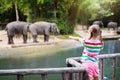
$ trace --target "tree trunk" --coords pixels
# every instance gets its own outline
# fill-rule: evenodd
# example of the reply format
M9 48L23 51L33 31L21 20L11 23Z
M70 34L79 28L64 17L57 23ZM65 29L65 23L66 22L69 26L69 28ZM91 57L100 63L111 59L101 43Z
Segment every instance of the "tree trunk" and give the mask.
M56 0L54 0L54 16L56 19L57 15L57 11L58 1Z
M17 4L17 0L15 3L15 7L16 17L16 21L19 21L18 9Z
M79 11L79 0L74 0L74 1L69 11L68 20L70 24L71 25L75 25L78 15Z

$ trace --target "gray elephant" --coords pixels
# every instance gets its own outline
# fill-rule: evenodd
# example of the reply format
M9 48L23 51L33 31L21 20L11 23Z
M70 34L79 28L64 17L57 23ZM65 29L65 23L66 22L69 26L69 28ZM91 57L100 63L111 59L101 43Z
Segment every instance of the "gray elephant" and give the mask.
M13 38L15 35L19 35L22 34L23 36L23 43L26 43L27 41L27 35L29 23L28 23L21 21L13 21L15 22L11 22L7 24L5 29L7 32L8 40L8 44L14 44Z
M118 26L117 22L110 22L107 24L108 30L111 28L113 28L113 30L118 30Z
M29 29L31 33L33 38L33 42L38 42L37 39L37 35L43 34L44 36L44 42L48 42L50 33L52 32L56 34L56 33L60 33L59 32L57 25L55 23L45 22L41 22L43 21L39 22L36 22L30 25L29 28Z
M98 27L103 27L103 22L101 21L95 21L92 23L100 26Z

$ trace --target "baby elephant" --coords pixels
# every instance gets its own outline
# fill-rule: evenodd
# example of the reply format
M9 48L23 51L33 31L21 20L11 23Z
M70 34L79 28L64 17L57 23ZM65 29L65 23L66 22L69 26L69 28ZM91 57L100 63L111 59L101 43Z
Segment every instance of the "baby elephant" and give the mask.
M31 33L33 38L33 42L38 42L37 39L37 35L43 34L44 36L44 42L48 42L49 40L50 31L51 32L55 33L59 33L59 31L57 25L55 23L45 22L36 22L32 24L29 26L29 29Z
M8 40L8 44L14 44L13 37L16 35L22 34L23 36L23 43L26 43L27 41L27 36L28 28L29 24L25 22L19 21L13 21L15 22L11 22L7 24L5 29L7 32Z

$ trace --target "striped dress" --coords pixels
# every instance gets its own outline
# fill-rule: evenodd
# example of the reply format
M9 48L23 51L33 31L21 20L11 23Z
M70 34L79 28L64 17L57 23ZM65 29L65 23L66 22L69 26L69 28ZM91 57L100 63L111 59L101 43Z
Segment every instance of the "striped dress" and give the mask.
M82 62L98 62L98 56L100 52L103 47L103 43L101 41L97 40L84 40L83 39L82 44L84 48L81 59Z

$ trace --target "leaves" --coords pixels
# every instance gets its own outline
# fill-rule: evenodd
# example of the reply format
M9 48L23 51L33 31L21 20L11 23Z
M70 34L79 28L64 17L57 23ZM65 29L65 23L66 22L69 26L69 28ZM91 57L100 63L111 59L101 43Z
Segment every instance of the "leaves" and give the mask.
M39 3L43 4L44 2L44 0L37 0L37 4L41 4Z
M81 23L87 24L89 20L93 20L97 18L101 18L109 16L114 15L118 16L119 12L120 2L120 0L4 0L0 0L0 14L4 13L4 12L9 10L10 9L14 8L15 2L16 1L17 1L17 4L19 11L27 16L27 18L31 18L30 17L33 19L40 20L40 18L54 18L55 15L56 17L57 18L62 20L69 20L67 19L71 18L71 20L79 21ZM72 15L73 14L75 15Z

